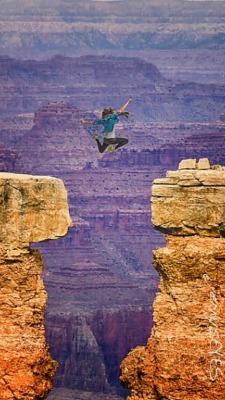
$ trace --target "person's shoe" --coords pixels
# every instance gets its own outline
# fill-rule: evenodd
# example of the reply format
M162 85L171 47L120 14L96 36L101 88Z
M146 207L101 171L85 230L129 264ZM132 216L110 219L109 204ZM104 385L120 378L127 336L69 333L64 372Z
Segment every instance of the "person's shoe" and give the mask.
M109 145L107 149L107 152L111 153L115 151L116 150L114 145Z
M93 133L92 136L94 139L98 139L99 137L100 136L96 133Z

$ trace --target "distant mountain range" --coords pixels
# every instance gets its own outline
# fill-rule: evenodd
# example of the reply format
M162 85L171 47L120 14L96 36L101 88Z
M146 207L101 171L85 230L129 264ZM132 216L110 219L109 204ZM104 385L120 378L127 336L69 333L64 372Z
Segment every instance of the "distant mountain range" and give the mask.
M194 49L198 48L221 49L225 48L225 2L219 1L208 1L166 0L154 1L142 0L138 2L133 0L115 1L75 1L53 0L47 3L43 0L37 2L33 0L29 1L21 1L19 6L15 0L2 4L0 12L0 53L25 58L33 57L38 58L48 57L57 54L74 55L75 52L120 51L134 51L158 49Z

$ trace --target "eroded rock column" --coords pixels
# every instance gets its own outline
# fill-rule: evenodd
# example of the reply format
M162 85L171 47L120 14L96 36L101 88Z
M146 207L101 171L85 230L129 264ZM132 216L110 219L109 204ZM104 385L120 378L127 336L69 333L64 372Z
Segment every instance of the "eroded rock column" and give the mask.
M218 166L210 167L208 160L202 158L198 163L194 160L185 160L181 162L178 171L168 171L166 178L154 180L152 191L152 222L156 228L167 234L167 246L153 252L154 264L160 275L160 281L159 292L154 303L154 327L146 348L140 347L133 350L122 363L122 373L121 380L124 385L132 390L129 399L136 400L224 400L225 396L225 240L225 168Z
M58 364L51 359L45 337L44 322L44 314L47 297L41 276L43 265L39 252L32 250L29 246L31 242L36 242L48 239L56 239L66 234L71 223L68 209L67 194L62 181L56 178L0 173L0 301L0 400L23 400L45 399L52 386L52 381Z

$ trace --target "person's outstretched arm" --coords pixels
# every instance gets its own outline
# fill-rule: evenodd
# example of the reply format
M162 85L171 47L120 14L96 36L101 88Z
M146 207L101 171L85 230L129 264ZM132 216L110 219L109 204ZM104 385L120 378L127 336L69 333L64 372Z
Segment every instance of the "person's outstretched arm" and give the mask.
M129 99L119 110L119 112L124 112L132 100L133 99Z
M89 121L81 119L80 122L84 124L91 125L93 125L93 121Z

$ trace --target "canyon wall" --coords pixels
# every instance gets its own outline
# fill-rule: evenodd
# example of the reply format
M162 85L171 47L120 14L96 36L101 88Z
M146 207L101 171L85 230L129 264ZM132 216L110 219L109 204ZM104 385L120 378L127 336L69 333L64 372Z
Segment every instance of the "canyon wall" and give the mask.
M24 61L0 56L0 67L1 71L0 80L1 89L0 110L2 116L29 113L33 113L40 108L39 117L44 123L44 113L50 129L58 118L62 128L66 118L66 109L63 115L55 115L55 121L53 116L54 110L49 108L45 113L44 107L50 102L65 102L84 110L92 110L97 111L99 116L103 107L114 107L118 110L130 96L134 100L128 108L133 114L132 121L136 120L143 121L164 121L203 122L217 119L224 110L224 102L225 92L224 85L211 83L200 84L195 82L190 82L166 79L152 62L132 57L92 56L86 56L70 58L59 56L42 61L30 60ZM69 110L68 118L71 122L71 111ZM52 120L47 120L48 112ZM85 114L83 118L89 118Z
M210 166L207 159L201 159L197 163L195 159L181 161L179 170L167 172L166 178L154 179L152 193L152 220L154 227L167 234L167 246L153 251L153 258L154 264L160 275L160 281L159 292L154 303L154 324L151 336L146 347L138 347L132 351L122 363L121 383L131 390L130 400L144 399L153 400L223 400L225 391L224 366L223 368L225 327L224 322L224 300L225 292L224 271L225 249L224 226L225 214L224 210L225 168L220 166Z
M54 178L4 173L0 173L0 225L1 229L0 248L0 364L0 394L2 400L23 400L45 399L52 386L52 382L57 368L57 363L51 358L45 337L44 320L44 314L47 297L41 276L43 269L43 263L39 251L31 249L29 245L33 241L37 242L49 239L56 239L66 234L71 223L68 209L67 194L61 180Z

